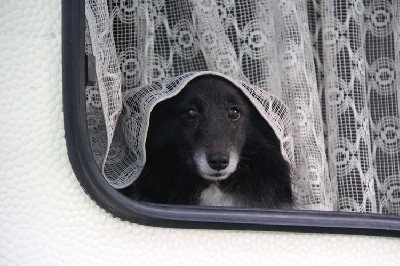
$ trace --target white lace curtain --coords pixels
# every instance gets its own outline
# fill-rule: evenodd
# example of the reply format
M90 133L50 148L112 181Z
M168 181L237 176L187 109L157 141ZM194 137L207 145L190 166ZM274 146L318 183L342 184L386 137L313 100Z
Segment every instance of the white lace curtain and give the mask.
M86 0L86 15L88 27L87 54L93 53L96 59L97 84L87 87L87 113L93 154L109 183L118 189L132 183L132 161L137 160L122 135L115 131L124 100L124 92L138 91L141 87L170 82L189 72L215 71L260 88L279 97L288 107L292 122L292 138L294 150L294 178L297 207L307 209L400 214L400 71L400 4L398 0L344 0L340 1L326 0L241 0Z

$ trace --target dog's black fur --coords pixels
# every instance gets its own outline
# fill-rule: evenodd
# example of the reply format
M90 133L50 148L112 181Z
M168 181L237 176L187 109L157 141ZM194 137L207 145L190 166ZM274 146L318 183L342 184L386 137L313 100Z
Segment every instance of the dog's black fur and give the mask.
M174 204L202 204L202 192L213 184L225 195L229 195L234 200L232 205L238 207L285 208L292 206L292 195L289 165L284 159L280 151L280 143L272 129L241 91L225 79L214 76L201 76L192 80L179 94L156 105L151 113L146 145L146 163L139 177L132 186L122 190L124 194L134 199L153 203ZM236 153L238 161L237 166L226 178L223 172L233 168Z

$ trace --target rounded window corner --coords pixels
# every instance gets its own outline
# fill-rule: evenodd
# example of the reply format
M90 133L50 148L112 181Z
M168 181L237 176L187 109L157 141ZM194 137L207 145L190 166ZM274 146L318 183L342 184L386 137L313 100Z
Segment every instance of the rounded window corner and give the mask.
M274 209L250 209L219 207L186 206L140 202L127 197L110 185L104 177L94 158L89 138L86 102L86 86L92 79L92 72L88 69L92 67L93 59L88 59L85 53L85 5L84 0L63 0L62 5L62 56L63 100L65 131L69 158L77 178L85 192L102 208L118 218L143 225L163 227L218 229L272 230L296 232L356 234L400 237L400 221L397 215L387 214L375 214L329 211L294 210ZM253 35L250 48L255 49L263 39ZM190 36L180 36L185 45L190 40ZM338 155L338 160L347 158L345 149L343 155ZM292 61L284 62L284 66L289 68ZM340 96L344 93L340 91L335 97L340 101ZM296 118L301 120L303 113L299 112Z

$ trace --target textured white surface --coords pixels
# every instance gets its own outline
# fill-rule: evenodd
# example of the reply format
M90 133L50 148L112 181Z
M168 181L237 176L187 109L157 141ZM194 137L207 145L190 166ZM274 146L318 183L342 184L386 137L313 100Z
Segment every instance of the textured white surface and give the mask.
M320 265L332 264L359 265L395 265L399 263L400 240L393 238L358 236L238 231L161 229L141 226L124 222L112 217L90 200L81 189L69 164L64 136L61 85L61 1L49 0L44 1L32 0L21 1L1 0L0 8L0 265L35 265L76 264L82 265L109 264L159 265L256 264L291 265L295 264Z

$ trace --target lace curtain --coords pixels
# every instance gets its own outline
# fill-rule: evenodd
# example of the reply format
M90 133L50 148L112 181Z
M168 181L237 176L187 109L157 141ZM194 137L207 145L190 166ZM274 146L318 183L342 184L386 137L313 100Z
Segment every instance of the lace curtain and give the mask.
M286 105L291 118L291 142L293 146L294 191L298 208L307 209L400 214L400 208L400 78L400 9L398 0L349 0L345 1L321 0L238 1L232 0L86 0L87 36L86 53L95 57L97 82L87 87L87 114L93 154L106 179L116 188L121 188L133 182L137 172L132 163L140 159L117 127L118 118L123 117L122 107L131 93L141 91L143 87L151 87L153 95L160 95L156 90L168 84L179 88L182 79L200 71L212 71L261 89L280 98ZM144 118L139 116L129 128L141 127Z

